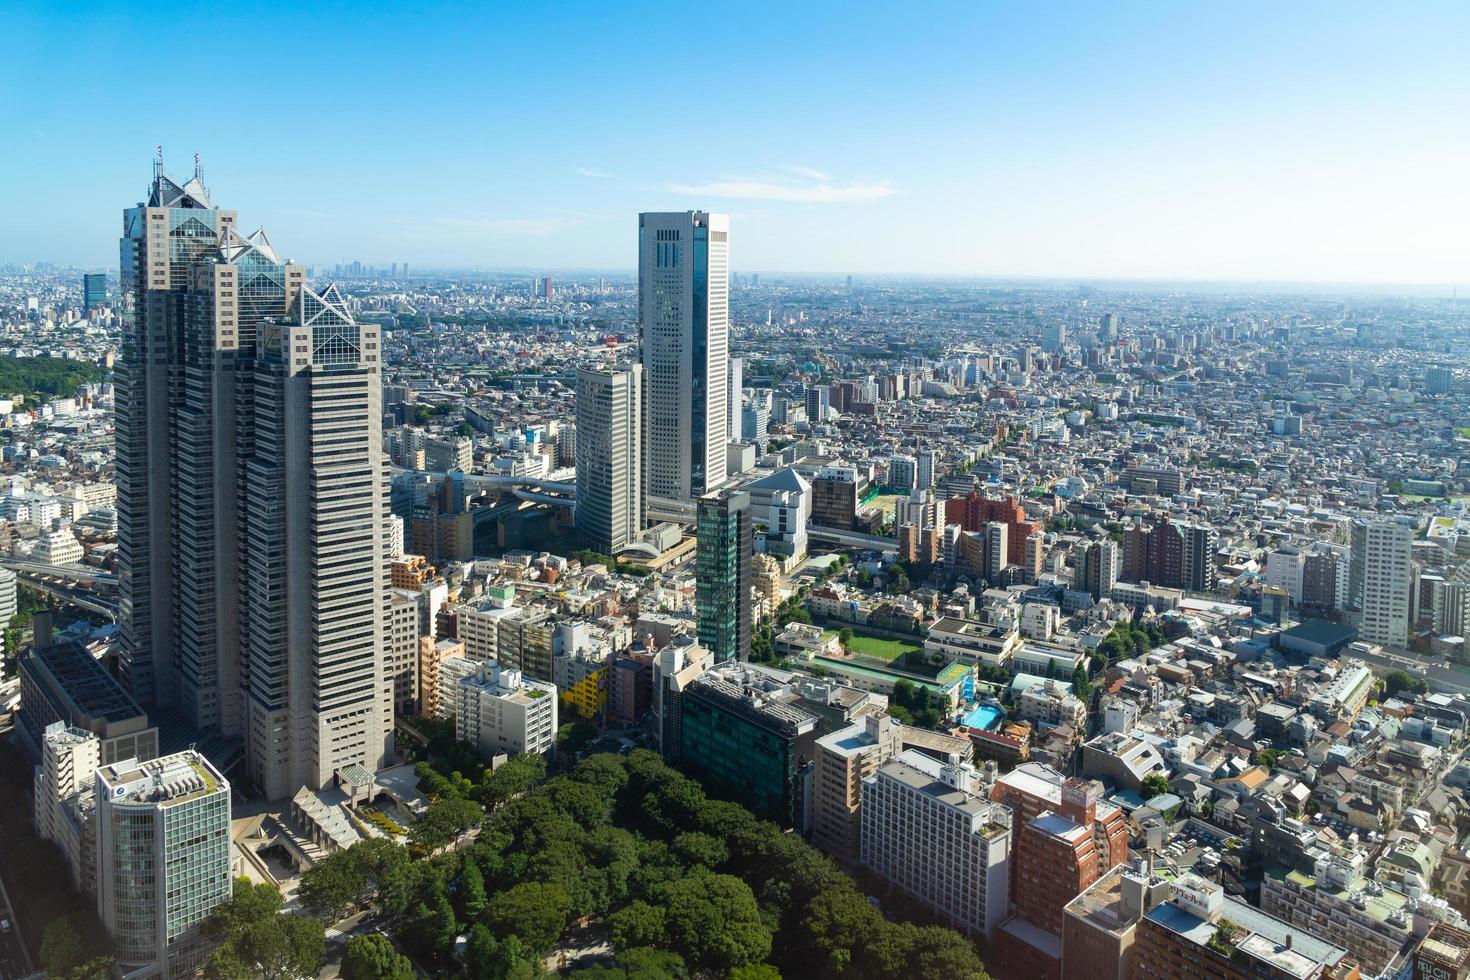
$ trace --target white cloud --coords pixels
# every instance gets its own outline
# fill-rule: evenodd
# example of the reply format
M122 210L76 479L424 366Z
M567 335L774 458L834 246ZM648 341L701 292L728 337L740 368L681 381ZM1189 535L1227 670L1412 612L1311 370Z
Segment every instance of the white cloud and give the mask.
M731 178L699 184L673 184L668 191L678 194L699 197L757 199L810 204L829 204L850 203L877 200L899 193L888 181L840 184L836 183L814 171L808 170L805 174L810 180L802 182L763 179Z
M535 218L439 218L437 224L503 235L533 237L544 237L552 235L581 223L579 218L564 215Z
M790 173L805 177L817 181L827 182L831 180L829 175L821 171L808 167L797 165L786 165L783 169Z
M614 174L598 169L578 166L574 169L583 176L595 178L606 179L613 178Z

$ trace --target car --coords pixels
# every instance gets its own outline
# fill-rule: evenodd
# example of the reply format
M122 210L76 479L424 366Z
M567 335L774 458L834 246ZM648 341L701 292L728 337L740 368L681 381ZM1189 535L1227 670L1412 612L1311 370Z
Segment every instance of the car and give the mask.
M8 933L12 928L10 920L7 918L0 918L0 933Z

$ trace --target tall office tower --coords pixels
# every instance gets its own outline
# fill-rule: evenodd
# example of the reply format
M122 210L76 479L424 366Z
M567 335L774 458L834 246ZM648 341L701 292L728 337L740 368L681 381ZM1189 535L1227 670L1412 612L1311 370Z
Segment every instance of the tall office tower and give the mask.
M194 262L217 250L223 233L234 228L236 215L214 207L198 175L181 185L164 174L160 154L147 201L125 211L120 274L123 335L115 379L115 418L119 583L119 659L124 682L139 702L149 707L172 707L176 700L174 657L177 641L172 570L174 526L172 499L177 476L173 462L172 378L180 369L181 300Z
M1118 314L1108 313L1101 316L1099 327L1099 339L1105 342L1111 341L1118 336L1119 324Z
M639 364L615 366L607 370L578 372L576 413L577 423L577 497L576 520L578 531L594 549L615 556L639 539L643 523L643 483L642 448L643 368Z
M1359 636L1369 643L1405 646L1408 640L1409 605L1413 527L1388 520L1355 520L1351 529L1350 588L1352 599L1361 613Z
M191 750L143 763L128 759L96 770L97 896L99 917L116 944L117 969L122 976L170 978L192 976L201 970L211 948L201 926L214 907L231 896L230 786L203 756Z
M1431 367L1426 370L1425 378L1427 392L1432 395L1443 394L1449 394L1453 391L1454 383L1453 369L1446 367Z
M1047 324L1043 329L1041 345L1044 352L1051 353L1058 353L1064 348L1066 341L1066 328L1064 323Z
M1214 528L1203 524L1179 526L1183 539L1183 588L1190 591L1203 592L1213 591L1216 583L1216 554L1218 537Z
M743 358L731 356L728 360L727 377L727 403L729 419L727 442L742 442L742 428Z
M249 733L247 749L248 772L267 797L279 800L303 787L322 788L343 768L357 763L372 772L381 767L385 746L382 692L386 690L384 622L388 583L388 476L381 435L381 388L378 327L355 324L335 286L319 294L302 287L288 316L261 329L254 370L254 448L248 463L246 563L250 567L249 636L245 675Z
M106 304L107 298L106 277L105 273L83 275L83 311L86 312Z
M253 363L258 335L266 318L283 316L305 277L302 268L282 262L262 229L245 239L228 227L221 232L219 246L190 268L179 303L178 378L170 408L173 453L172 558L169 567L175 626L174 659L178 708L194 727L235 735L243 729L241 650L250 632L243 597L250 595L249 571L240 558L249 475L242 463L253 448Z
M639 309L645 391L644 458L646 505L651 519L694 523L697 499L725 484L729 417L727 401L729 224L727 215L692 211L639 214Z
M711 653L715 663L749 660L751 637L752 538L751 495L742 490L725 490L706 495L698 500L696 570L696 604L699 643Z

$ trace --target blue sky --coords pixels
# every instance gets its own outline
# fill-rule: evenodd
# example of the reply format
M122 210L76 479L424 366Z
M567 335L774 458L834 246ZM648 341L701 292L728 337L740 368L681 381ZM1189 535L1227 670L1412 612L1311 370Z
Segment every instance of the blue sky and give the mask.
M197 150L214 197L299 260L496 268L632 268L637 210L703 208L731 213L733 268L760 271L1470 283L1470 5L1357 3L890 4L380 4L270 4L33 4L0 12L8 42L1 66L0 260L115 265L120 212L144 192L156 143L173 173L189 172Z

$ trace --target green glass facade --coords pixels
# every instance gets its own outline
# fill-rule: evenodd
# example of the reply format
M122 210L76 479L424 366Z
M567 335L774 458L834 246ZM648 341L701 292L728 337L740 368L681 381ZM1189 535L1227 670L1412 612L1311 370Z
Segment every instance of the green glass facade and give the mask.
M685 691L682 700L682 762L701 779L737 794L741 803L760 815L789 826L799 817L798 773L811 753L816 718L797 720L783 717L790 709L762 707L725 682L700 680Z
M752 530L750 500L748 492L726 490L700 498L697 506L696 606L700 644L710 650L716 663L749 660L751 636L751 592Z

